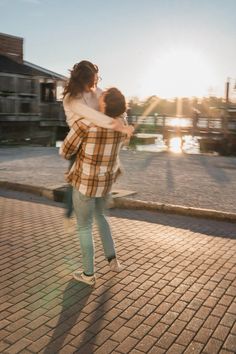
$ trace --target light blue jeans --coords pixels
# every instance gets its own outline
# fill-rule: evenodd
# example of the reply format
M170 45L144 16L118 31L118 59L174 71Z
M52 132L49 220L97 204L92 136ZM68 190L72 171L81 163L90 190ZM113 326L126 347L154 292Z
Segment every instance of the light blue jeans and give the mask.
M73 188L73 201L74 211L77 219L78 229L82 258L83 270L85 274L90 275L94 274L94 243L92 233L93 218L95 217L97 224L105 255L108 260L112 259L116 257L115 245L112 237L111 232L110 226L106 216L106 211L107 197L89 197L84 195L80 193L77 189Z

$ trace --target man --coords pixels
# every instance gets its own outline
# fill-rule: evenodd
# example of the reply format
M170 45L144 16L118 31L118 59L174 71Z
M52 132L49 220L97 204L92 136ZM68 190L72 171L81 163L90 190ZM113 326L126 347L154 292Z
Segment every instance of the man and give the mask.
M107 198L108 198L113 183L116 179L120 172L118 155L121 147L126 137L123 133L115 131L111 129L107 129L95 126L85 118L74 122L69 133L65 139L60 149L60 153L64 158L69 159L76 154L76 160L67 176L67 180L73 187L73 204L77 220L83 267L83 271L76 271L73 275L75 279L90 285L95 285L94 264L94 245L92 231L93 217L95 217L98 225L99 232L103 246L105 255L109 263L111 270L119 272L121 270L121 266L117 259L115 247L108 221L105 215ZM125 99L121 92L115 88L110 88L102 94L99 103L100 111L113 118L118 119L126 110L126 104Z

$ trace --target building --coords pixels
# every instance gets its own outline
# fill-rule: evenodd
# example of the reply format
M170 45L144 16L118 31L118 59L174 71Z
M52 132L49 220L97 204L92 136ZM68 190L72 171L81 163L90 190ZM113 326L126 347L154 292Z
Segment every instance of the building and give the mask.
M67 78L66 77L31 63L24 61L23 48L23 38L13 36L6 34L0 33L0 144L31 143L35 143L45 145L54 145L58 135L65 135L67 128L61 100L61 95L63 87Z

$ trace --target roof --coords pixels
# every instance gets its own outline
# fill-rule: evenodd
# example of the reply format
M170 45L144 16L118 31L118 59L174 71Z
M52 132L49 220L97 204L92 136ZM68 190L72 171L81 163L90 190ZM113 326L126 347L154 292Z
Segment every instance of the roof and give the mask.
M41 67L35 64L31 63L27 61L24 61L24 65L31 68L35 70L35 72L41 73L41 74L45 76L45 75L49 75L51 77L62 80L67 80L67 77L59 74L47 69Z
M14 38L15 39L19 39L23 40L23 37L21 37L17 36L4 33L0 32L0 36Z
M43 77L60 80L66 80L66 77L48 70L40 67L31 63L25 62L22 64L4 55L0 55L0 72L14 74Z

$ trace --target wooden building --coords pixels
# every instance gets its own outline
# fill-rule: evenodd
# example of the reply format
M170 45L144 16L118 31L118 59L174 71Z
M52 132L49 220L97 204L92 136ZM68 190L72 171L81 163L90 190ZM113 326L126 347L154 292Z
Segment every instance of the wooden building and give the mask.
M0 34L0 145L11 144L36 143L42 145L54 145L58 135L65 135L67 128L60 95L67 78L63 76L23 60L23 38Z

